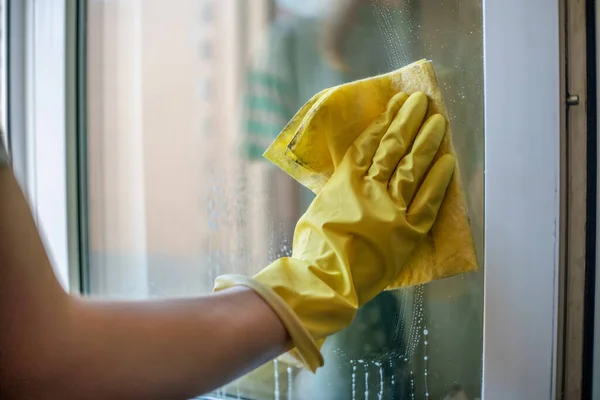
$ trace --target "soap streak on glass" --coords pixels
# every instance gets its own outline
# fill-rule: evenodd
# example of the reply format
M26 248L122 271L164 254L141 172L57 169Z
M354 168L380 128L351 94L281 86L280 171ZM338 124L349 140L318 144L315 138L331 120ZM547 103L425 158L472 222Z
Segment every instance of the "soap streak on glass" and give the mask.
M391 382L390 387L391 385L391 391L392 395L394 395L396 390L395 385L395 372L393 358L390 358L389 363L390 376Z
M415 289L411 322L409 338L408 342L409 344L404 355L405 361L409 360L415 352L420 339L420 331L424 313L423 308L424 286L419 284Z
M279 400L280 396L279 387L279 372L278 374L279 362L276 360L273 361L274 377L274 396L275 400Z
M292 400L293 388L293 383L292 368L288 366L287 368L288 388L288 399L286 400Z
M351 376L352 382L352 400L355 400L356 398L356 373L357 369L356 362L352 360L351 362L352 368L352 378Z
M379 371L379 375L380 379L379 386L378 400L382 400L383 398L384 388L383 371L382 364L379 362L374 362L374 365L378 367Z
M411 393L411 399L414 400L415 398L414 378L414 374L412 370L410 371L410 375Z
M428 351L427 353L428 336L429 332L427 328L425 327L423 331L424 339L424 379L425 395L425 399L429 399L428 373Z
M367 363L364 362L364 360L360 359L358 360L358 364L359 364L363 365L364 369L365 387L365 400L366 398L367 400L369 391L368 390L368 368Z

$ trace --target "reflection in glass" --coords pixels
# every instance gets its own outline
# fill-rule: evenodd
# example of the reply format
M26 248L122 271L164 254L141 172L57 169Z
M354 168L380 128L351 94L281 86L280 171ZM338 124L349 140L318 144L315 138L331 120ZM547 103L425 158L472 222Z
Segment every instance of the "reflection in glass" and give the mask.
M312 194L263 160L261 154L304 101L323 88L393 70L423 57L433 60L450 115L478 251L483 256L483 74L481 1L367 0L306 1L230 0L122 0L89 3L88 62L88 129L90 277L92 295L108 297L151 297L192 295L209 292L215 276L229 272L254 274L271 260L289 254L294 224L311 200ZM474 399L480 397L481 383L483 285L481 272L382 294L362 309L351 327L325 341L325 365L315 376L275 361L222 389L217 395L257 399Z

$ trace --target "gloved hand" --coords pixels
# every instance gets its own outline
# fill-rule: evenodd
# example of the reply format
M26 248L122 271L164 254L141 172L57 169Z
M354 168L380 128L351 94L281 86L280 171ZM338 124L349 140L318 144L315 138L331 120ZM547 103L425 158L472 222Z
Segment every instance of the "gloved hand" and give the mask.
M390 100L386 111L371 124L349 149L342 162L297 224L294 237L292 257L277 260L252 278L227 274L216 279L215 290L220 290L236 285L245 285L252 288L270 304L286 326L295 347L294 354L310 369L314 371L324 363L319 348L326 337L343 329L351 323L359 307L373 298L392 282L420 240L428 233L434 222L455 168L455 159L447 154L431 165L444 135L446 124L445 119L437 113L423 122L428 106L428 98L423 93L407 94L399 93Z

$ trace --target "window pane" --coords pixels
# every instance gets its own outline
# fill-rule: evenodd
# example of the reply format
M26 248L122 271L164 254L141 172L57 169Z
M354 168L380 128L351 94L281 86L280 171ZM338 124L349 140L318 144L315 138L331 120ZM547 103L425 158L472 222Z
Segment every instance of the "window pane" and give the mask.
M255 274L271 260L290 253L293 225L312 199L310 193L260 157L262 153L299 107L322 88L386 72L425 57L433 60L451 120L480 261L483 254L483 70L481 1L369 0L324 1L292 0L118 0L88 2L88 130L90 282L92 296L137 298L192 295L210 292L214 278L223 273ZM313 375L274 361L220 390L219 395L256 399L476 399L481 391L483 280L480 272L386 293L363 307L351 327L327 340L323 349L326 365ZM343 61L349 68L340 70L332 60Z

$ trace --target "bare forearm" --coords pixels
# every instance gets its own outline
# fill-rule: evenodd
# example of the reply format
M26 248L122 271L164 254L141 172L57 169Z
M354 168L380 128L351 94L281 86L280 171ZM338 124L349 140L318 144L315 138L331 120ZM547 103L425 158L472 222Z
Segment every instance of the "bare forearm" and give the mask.
M0 350L0 391L2 398L87 399L185 399L216 388L284 351L288 340L286 331L276 315L262 299L249 289L241 288L201 298L126 303L91 301L67 295L60 286L54 275L26 201L9 169L0 167L0 296Z
M203 298L127 303L99 302L73 298L69 308L69 315L34 335L26 335L7 345L30 349L13 355L20 358L18 385L3 386L17 398L40 396L44 398L77 399L186 399L215 389L271 359L285 350L288 340L286 331L268 305L250 289L239 288ZM57 335L45 335L45 331L62 332Z
M90 399L90 393L99 398L128 398L185 399L214 389L260 365L284 351L287 341L287 333L278 318L259 296L249 289L237 289L205 298L133 303L103 303L78 301L80 319L79 342L73 347L84 352L77 357L84 364L78 367L78 392Z

